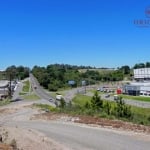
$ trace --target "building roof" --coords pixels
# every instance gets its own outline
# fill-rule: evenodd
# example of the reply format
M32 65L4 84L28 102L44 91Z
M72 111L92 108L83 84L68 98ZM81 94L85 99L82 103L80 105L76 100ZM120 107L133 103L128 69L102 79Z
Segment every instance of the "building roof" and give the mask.
M150 82L131 82L130 85L141 86L150 86Z

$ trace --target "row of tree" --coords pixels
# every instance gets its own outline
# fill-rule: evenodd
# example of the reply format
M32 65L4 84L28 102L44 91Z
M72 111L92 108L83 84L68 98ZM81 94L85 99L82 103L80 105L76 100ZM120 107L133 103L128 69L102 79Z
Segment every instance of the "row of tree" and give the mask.
M87 70L82 72L80 69L85 68L87 67L84 67L80 68L80 66L74 66L62 64L53 64L46 67L44 67L34 66L32 70L33 75L35 76L41 85L45 88L50 90L51 91L56 91L60 88L62 88L70 86L68 83L70 82L68 81L74 81L72 85L71 85L72 87L81 86L83 82L81 81L85 81L86 85L93 84L94 84L100 81L118 81L123 80L123 79L126 74L130 74L130 69L128 66L124 66L119 69L120 70L104 71L100 71L97 69L85 69Z
M12 80L16 79L21 80L27 78L25 77L29 77L29 75L30 69L28 67L20 66L16 67L14 64L13 66L9 66L8 69L7 67L4 73L5 78L9 80L11 79Z
M141 63L135 64L133 68L135 69L144 68L150 68L150 62L145 62L147 63Z

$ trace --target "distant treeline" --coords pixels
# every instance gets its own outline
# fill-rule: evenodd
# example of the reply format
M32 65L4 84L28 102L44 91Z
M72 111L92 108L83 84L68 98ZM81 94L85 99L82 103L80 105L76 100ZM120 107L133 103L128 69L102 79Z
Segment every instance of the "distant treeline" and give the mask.
M86 81L86 85L93 84L100 82L113 81L120 81L127 77L128 79L132 79L133 73L133 69L143 68L148 67L149 69L150 65L150 61L145 63L138 63L136 64L131 68L127 65L120 67L116 69L112 68L104 68L106 67L99 68L88 66L81 66L65 64L51 64L45 67L35 66L33 67L32 72L39 82L43 87L50 90L51 91L56 91L61 88L64 88L70 86L74 87L79 86L81 86L82 81ZM15 67L17 66L13 65L9 67L2 73L1 78L6 79L11 79L9 78L15 79L19 79L21 80L27 77L29 77L30 68L22 66ZM71 81L75 81L73 85L69 85L68 82ZM81 70L83 69L84 71Z
M135 64L133 68L135 69L144 68L150 68L150 62L145 62L147 63L141 63Z
M65 64L51 64L46 67L34 66L32 70L33 75L35 76L41 85L45 88L50 90L51 91L56 91L60 88L64 88L70 86L67 82L71 81L75 81L75 85L71 85L72 87L81 86L82 81L86 81L86 85L98 83L100 81L118 81L123 80L123 79L125 75L129 75L130 77L130 70L129 66L124 66L117 70L109 71L99 71L98 69L91 67L80 66L76 66ZM88 69L84 72L80 71L78 71L82 69Z
M2 79L12 80L16 79L14 80L21 80L26 78L30 76L29 75L30 69L27 67L21 66L15 67L17 66L14 65L10 66L7 68L6 69L2 74Z

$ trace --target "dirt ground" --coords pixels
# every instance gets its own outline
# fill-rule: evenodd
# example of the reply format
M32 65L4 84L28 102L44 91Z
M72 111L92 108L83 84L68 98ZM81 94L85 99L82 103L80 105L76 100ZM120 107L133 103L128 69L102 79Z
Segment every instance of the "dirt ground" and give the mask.
M33 108L31 104L25 105L27 104L23 105L13 106L0 108L0 117L3 117L17 112L26 110L31 112L31 115L27 116L20 116L12 118L12 120L18 121L30 120L53 121L57 121L76 124L83 124L94 127L103 128L101 127L108 129L122 131L127 131L131 132L141 133L145 135L150 135L150 127L148 126L138 125L126 122L115 120L111 120L102 118L98 118L87 116L72 116L64 114L53 113L53 112L46 113L37 109ZM52 139L48 138L43 134L34 130L29 129L25 129L17 127L10 127L0 126L0 136L2 136L2 143L0 143L0 150L67 150L69 149L65 147L59 143L56 142Z
M1 127L0 130L0 132L3 138L3 143L7 143L5 144L0 144L0 150L64 150L68 149L66 148L62 145L57 143L51 139L48 138L43 134L33 130L29 130L23 129L17 127L11 128L13 127Z
M35 120L39 119L44 120L55 120L59 121L68 122L80 123L90 125L97 127L101 127L115 129L130 131L138 132L143 133L150 134L150 127L148 126L139 125L131 123L118 120L113 120L102 118L95 117L89 116L82 116L78 115L76 116L72 116L64 114L60 114L49 112L50 113L46 113L38 114L34 115L31 119Z
M11 127L7 126L7 127L1 124L0 127L0 139L2 136L2 140L0 143L0 150L69 150L66 147L54 141L54 140L47 137L43 134L37 131L29 129L20 128L16 126L17 127ZM23 116L23 115L16 117L11 118L12 120L19 121L30 120L30 118L33 114L42 113L42 111L36 109L32 109L31 106L30 102L27 106L27 104L16 105L12 106L5 106L1 108L0 109L0 117L2 117L1 119L4 120L5 116L9 115L8 116L12 114L20 111L21 112L24 110L31 111L31 115L27 116Z

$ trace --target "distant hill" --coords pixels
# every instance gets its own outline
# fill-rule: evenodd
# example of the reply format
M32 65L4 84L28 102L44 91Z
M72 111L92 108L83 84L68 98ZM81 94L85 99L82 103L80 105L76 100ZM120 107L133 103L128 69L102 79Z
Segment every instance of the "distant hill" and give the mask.
M100 73L109 73L115 71L117 69L111 68L95 68L93 69L79 69L78 71L81 73L85 73L87 70L92 71L98 71Z

